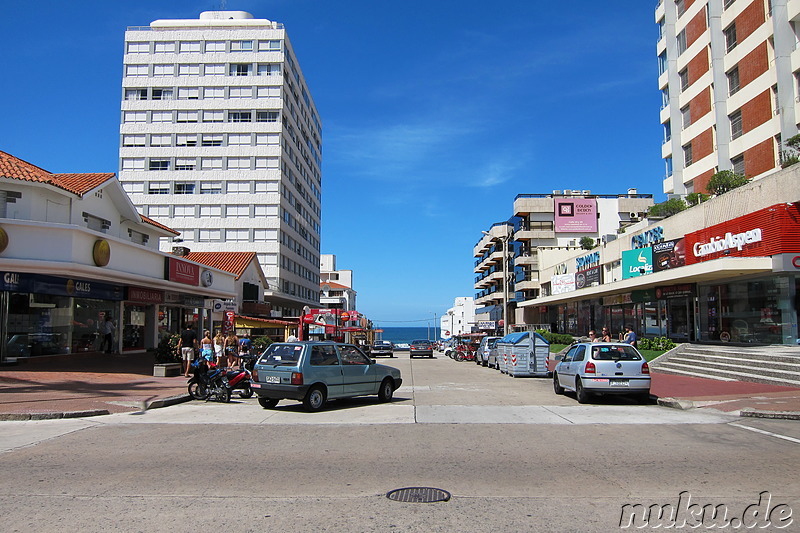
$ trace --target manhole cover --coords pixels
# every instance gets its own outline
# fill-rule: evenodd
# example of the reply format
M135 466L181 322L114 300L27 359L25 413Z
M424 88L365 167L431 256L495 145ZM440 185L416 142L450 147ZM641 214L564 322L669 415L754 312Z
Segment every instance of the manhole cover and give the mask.
M428 487L409 487L407 488L396 489L387 493L387 498L396 501L414 503L424 503L445 502L449 500L451 496L449 492L440 489Z

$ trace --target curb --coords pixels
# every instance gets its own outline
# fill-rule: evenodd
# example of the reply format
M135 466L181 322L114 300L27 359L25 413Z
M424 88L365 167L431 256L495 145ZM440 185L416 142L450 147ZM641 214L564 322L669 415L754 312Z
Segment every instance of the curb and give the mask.
M752 408L745 408L740 411L740 417L760 418L769 419L799 420L800 420L800 412L772 411L759 410Z
M107 410L94 410L59 412L35 413L0 413L0 421L17 421L40 420L71 418L80 418L93 416L106 415L111 413Z
M0 413L0 421L20 421L43 420L78 418L106 415L111 413L105 409L97 409L91 410L60 412L26 413ZM187 393L182 395L160 398L144 404L142 411L146 410L166 407L193 400Z
M146 404L145 410L166 407L177 404L187 402L192 400L192 397L188 394L184 394L180 395L163 398L160 398Z
M657 400L657 404L664 407L672 408L682 410L687 410L695 408L694 403L690 400L685 400L673 398L660 398L660 396Z

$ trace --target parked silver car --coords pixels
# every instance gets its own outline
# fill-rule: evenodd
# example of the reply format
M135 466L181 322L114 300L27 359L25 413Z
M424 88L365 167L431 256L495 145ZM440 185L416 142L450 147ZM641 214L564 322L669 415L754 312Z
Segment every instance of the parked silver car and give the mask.
M556 394L563 394L565 390L574 391L579 403L587 403L593 394L621 394L636 395L648 401L651 381L649 367L643 356L631 345L624 343L579 343L572 346L557 364L553 373L553 386Z
M401 372L395 368L377 364L354 345L329 342L306 342L272 343L260 357L254 368L251 388L258 396L259 404L265 408L274 408L281 399L301 400L307 411L320 411L328 399L351 397L376 394L381 402L391 402L395 390L402 385Z
M496 344L500 337L494 336L488 336L482 338L476 354L476 363L485 367L489 365L490 354L491 350L496 350ZM496 359L496 352L495 357Z

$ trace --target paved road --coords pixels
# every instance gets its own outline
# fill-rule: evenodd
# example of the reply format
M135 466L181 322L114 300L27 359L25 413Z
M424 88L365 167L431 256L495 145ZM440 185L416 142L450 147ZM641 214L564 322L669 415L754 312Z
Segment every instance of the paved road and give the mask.
M392 404L383 405L370 398L332 403L324 413L305 414L295 402L284 402L275 410L262 410L252 398L224 404L193 402L163 409L74 420L0 423L0 468L4 474L0 502L4 531L188 531L200 528L233 531L609 531L617 529L623 504L675 504L684 490L699 504L725 504L733 517L769 490L773 506L783 502L800 511L800 424L791 421L743 420L720 413L672 410L616 398L581 407L572 397L554 395L547 380L509 378L491 370L442 358L409 362L407 358L390 361L402 370L406 381ZM433 504L397 503L384 498L388 490L411 486L431 486L452 492L450 502Z

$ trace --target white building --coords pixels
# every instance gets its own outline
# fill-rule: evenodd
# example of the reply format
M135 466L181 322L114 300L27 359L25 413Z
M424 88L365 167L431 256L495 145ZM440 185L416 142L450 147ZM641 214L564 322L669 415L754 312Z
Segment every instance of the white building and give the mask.
M155 347L163 336L180 332L188 323L200 330L210 327L210 309L205 304L212 299L230 300L236 296L234 274L161 252L157 249L158 238L177 235L175 231L137 213L113 173L54 174L0 151L0 319L0 332L8 342L0 343L0 362L9 362L21 357L87 352L101 350L100 324L108 315L116 326L114 351L141 352Z
M320 302L323 307L329 309L339 309L347 311L357 311L356 300L357 293L353 288L353 270L337 270L336 263L336 256L332 254L322 254L321 258L320 275L321 279L320 284Z
M239 11L211 11L189 20L156 20L146 27L133 27L126 30L121 112L119 178L132 201L144 214L179 231L181 245L198 252L255 251L268 283L264 297L272 306L274 316L298 316L305 305L315 306L319 300L322 133L320 119L283 25ZM178 239L162 239L161 250L169 250Z
M471 332L476 321L475 314L475 303L473 297L456 297L454 300L454 306L448 310L440 319L441 333L441 338L449 338L453 336Z

